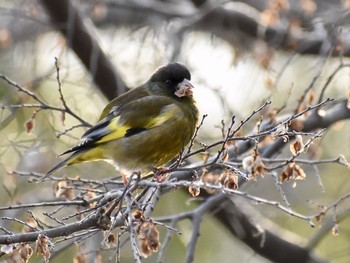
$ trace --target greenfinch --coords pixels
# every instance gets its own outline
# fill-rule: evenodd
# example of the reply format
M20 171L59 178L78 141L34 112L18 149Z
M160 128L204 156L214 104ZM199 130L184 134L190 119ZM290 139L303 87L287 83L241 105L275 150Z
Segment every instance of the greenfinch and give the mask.
M69 157L50 170L47 175L63 167L83 162L102 160L111 161L124 174L134 172L147 173L166 164L180 153L183 148L189 143L194 133L198 118L198 112L192 92L193 86L190 81L191 77L189 70L183 65L179 63L170 63L157 69L146 83L121 95L110 102L103 110L97 124L84 133L79 144L64 152L60 155L71 153Z

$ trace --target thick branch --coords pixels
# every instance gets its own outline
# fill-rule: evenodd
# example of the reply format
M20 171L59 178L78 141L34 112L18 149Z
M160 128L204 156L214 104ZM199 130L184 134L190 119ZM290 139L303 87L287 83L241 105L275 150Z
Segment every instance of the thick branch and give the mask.
M253 15L244 13L239 10L238 11L222 7L218 7L213 9L201 17L191 28L194 26L194 28L212 33L236 46L237 45L243 47L244 44L251 46L253 39L265 41L269 47L272 47L295 52L301 54L324 55L333 47L336 45L335 40L330 38L327 34L320 34L317 32L304 32L300 30L296 32L289 30L287 26L268 26L266 27L259 22L260 16L258 13ZM342 47L344 49L334 49L332 55L335 56L341 55L348 56L350 55L350 46L344 43ZM246 42L244 43L243 42L245 38Z
M316 13L306 15L295 0L289 2L295 7L278 14L281 19L273 26L264 26L261 22L261 13L267 9L269 1L236 1L213 8L203 0L194 0L189 3L174 4L161 1L127 1L102 3L105 13L97 15L93 13L88 14L87 12L93 10L95 3L79 3L83 6L81 10L85 16L92 15L91 17L97 25L102 26L109 24L118 27L149 26L159 30L161 23L176 20L181 21L183 26L183 32L195 29L213 34L229 42L234 46L249 50L255 40L264 40L270 47L304 54L325 55L332 47L334 52L330 55L336 56L341 55L350 56L350 35L347 30L337 31L337 27L344 27L348 25L349 16L342 4L336 1L318 1ZM108 86L108 80L112 83L123 83L116 73L108 60L100 49L96 40L86 29L79 14L69 0L41 0L55 24L67 38L69 43L88 69L91 67L90 55L95 53L95 60L101 57L95 66L96 74L104 68L112 72L104 73L106 81L101 77L94 76L96 84L100 86L104 93ZM38 34L42 32L36 27L46 30L42 25L46 17L26 17L25 26L30 33ZM18 33L12 37L16 40L23 40L34 35L25 33L18 37ZM295 19L303 24L299 27L291 28ZM36 24L31 25L36 29L28 28L28 19L34 20ZM119 84L118 89L118 94L123 93L123 85ZM13 11L13 17L19 14ZM314 23L318 19L323 22ZM13 28L7 28L11 33ZM9 25L3 25L4 29ZM114 88L114 84L109 84ZM5 8L4 12L8 12ZM84 49L88 51L84 53Z
M79 231L81 231L93 228L99 228L99 224L98 224L101 214L97 212L91 216L80 221L46 230L31 232L25 233L21 233L10 235L0 235L0 244L12 244L24 242L32 242L36 241L39 235L41 234L45 235L50 238L60 237L64 236L68 236Z
M238 238L259 254L274 262L292 263L296 262L315 263L317 262L322 263L327 262L320 259L313 255L306 249L288 241L269 231L263 229L252 221L250 217L243 213L242 209L236 206L233 200L228 200L223 204L223 208L217 213L217 218Z
M68 0L40 0L48 12L54 25L60 30L67 40L68 44L81 60L88 70L101 91L108 99L112 99L126 91L126 86L115 67L100 47L98 42L91 33L73 4Z

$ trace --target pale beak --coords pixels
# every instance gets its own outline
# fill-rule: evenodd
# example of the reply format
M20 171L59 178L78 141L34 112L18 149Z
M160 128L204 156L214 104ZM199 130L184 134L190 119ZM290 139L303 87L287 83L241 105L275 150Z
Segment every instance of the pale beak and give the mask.
M189 80L185 78L184 80L177 85L177 89L175 93L175 95L179 97L190 96L194 93L193 92L192 90L194 87Z

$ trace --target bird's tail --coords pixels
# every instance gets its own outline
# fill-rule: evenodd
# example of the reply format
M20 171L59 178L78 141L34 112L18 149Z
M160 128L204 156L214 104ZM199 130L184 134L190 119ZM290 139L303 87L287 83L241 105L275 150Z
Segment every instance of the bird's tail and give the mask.
M59 163L46 173L45 177L44 178L50 175L56 171L62 168L71 164L75 163L77 158L78 158L78 154L80 155L81 153L76 152L61 162Z
M69 159L70 157L66 159L55 166L50 170L46 173L45 177L50 175L54 172L68 165Z
M92 161L101 160L103 155L103 153L101 149L97 147L95 148L87 149L83 150L79 150L75 152L67 158L55 166L50 170L49 170L43 178L45 178L53 173L58 170L66 166L67 166L78 163Z

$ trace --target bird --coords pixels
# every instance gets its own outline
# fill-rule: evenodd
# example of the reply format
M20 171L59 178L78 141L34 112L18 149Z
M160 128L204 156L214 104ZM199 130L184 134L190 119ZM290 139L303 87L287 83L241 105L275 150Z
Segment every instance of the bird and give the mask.
M87 130L82 136L79 144L63 152L60 156L70 154L69 156L46 173L45 177L64 167L79 163L103 160L110 162L124 175L135 172L146 174L164 166L178 155L190 141L195 131L198 120L198 109L193 94L193 85L190 81L192 76L186 66L177 62L172 62L157 69L146 83L115 98L103 109L96 125Z

